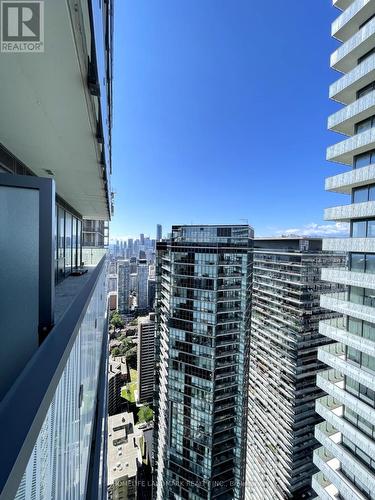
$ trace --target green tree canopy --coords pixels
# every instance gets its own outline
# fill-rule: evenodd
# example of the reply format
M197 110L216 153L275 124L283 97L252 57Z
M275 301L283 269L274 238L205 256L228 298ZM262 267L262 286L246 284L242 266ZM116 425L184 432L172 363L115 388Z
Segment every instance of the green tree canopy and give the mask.
M148 406L142 406L139 410L137 414L139 423L144 423L152 421L153 417L153 410Z

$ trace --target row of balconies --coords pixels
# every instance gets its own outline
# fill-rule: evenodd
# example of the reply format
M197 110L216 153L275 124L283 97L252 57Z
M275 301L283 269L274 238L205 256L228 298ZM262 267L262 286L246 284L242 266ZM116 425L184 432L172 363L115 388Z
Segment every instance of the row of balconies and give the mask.
M350 3L340 16L332 23L331 32L332 36L343 42L347 41L351 37L357 32L361 24L367 21L368 18L372 15L374 8L374 0L355 0L354 2Z

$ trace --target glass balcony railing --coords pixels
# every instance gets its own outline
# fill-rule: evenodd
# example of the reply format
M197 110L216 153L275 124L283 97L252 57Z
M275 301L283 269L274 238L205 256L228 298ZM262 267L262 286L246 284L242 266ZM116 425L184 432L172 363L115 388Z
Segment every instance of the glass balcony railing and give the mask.
M106 289L107 262L104 256L99 264L83 276L68 278L56 287L56 323L42 344L20 374L0 405L0 430L3 453L0 477L0 490L4 498L25 498L25 491L30 491L33 482L38 481L38 488L44 491L45 498L65 498L102 497L91 491L89 463L95 464L94 468L98 466L99 456L104 451L91 444L95 435L100 432L106 404L104 400L105 394L107 340ZM67 307L67 297L73 290L74 294ZM96 475L101 476L96 468L92 478ZM100 446L101 439L97 438L96 445Z

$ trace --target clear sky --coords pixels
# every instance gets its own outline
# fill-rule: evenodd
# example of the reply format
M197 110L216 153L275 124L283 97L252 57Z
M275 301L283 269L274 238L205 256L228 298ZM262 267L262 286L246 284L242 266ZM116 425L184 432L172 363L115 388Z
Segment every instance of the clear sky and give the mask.
M162 223L164 233L175 223L242 223L246 218L259 236L279 234L287 229L295 229L300 233L335 234L342 229L331 223L321 228L324 207L348 203L345 197L324 192L324 177L340 172L344 168L325 162L325 148L340 138L326 129L327 117L340 106L328 100L328 85L340 75L329 69L329 56L338 44L330 38L330 24L339 13L329 0L261 0L117 0L115 15L113 168L113 186L115 193L115 214L111 227L111 237L135 235L143 232L154 237L156 223Z

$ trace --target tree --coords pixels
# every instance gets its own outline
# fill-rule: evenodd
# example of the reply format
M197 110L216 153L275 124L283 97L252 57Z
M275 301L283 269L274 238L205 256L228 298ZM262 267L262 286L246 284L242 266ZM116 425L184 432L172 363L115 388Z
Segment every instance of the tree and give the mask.
M121 352L119 348L120 347L116 347L112 349L111 354L114 357L121 356Z
M110 320L110 324L115 328L123 328L124 326L124 322L119 312L120 311L114 311L111 315Z
M153 417L153 410L148 406L142 406L138 412L137 414L139 423L146 423L152 421Z

